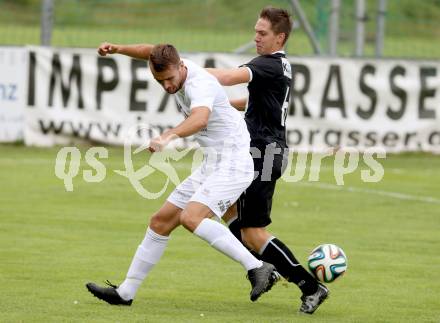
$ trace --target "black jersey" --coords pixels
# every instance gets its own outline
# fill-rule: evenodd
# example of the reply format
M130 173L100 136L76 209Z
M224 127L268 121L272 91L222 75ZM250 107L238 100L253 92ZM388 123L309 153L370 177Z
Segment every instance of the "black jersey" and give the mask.
M287 147L286 139L285 122L287 114L288 103L290 95L291 73L291 67L283 52L277 52L270 55L265 55L259 56L253 59L248 63L243 65L252 70L252 80L248 83L249 98L247 110L245 114L245 118L251 138L251 146L260 146L275 142L282 147Z

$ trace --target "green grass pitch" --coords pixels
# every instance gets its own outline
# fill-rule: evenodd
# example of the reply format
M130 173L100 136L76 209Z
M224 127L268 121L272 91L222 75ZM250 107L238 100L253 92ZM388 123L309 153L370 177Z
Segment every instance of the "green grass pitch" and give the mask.
M382 161L386 174L380 183L363 183L360 179L361 164L356 172L345 177L345 186L337 187L333 175L333 158L326 158L321 169L319 182L301 181L297 183L279 182L274 200L272 232L290 246L303 265L310 250L318 244L329 242L341 245L348 257L348 271L340 280L328 285L332 295L312 317L298 315L300 291L294 286L281 282L254 304L248 298L250 286L240 265L233 262L181 228L174 232L163 258L144 283L131 307L113 307L92 297L83 285L90 281L101 283L106 279L118 284L122 281L137 246L143 237L149 217L166 199L147 200L140 197L125 178L112 171L123 168L123 149L110 147L108 160L104 161L108 176L100 183L86 183L79 174L73 181L74 192L66 192L62 181L54 176L54 166L58 148L42 149L3 145L0 149L0 321L9 322L440 322L440 158L434 155L420 154L391 155ZM143 181L144 186L152 190L162 187L164 176L155 173ZM177 164L181 179L189 173L191 162L189 157ZM82 158L81 171L90 168ZM139 156L135 162L138 168L143 162ZM82 147L82 157L87 148Z

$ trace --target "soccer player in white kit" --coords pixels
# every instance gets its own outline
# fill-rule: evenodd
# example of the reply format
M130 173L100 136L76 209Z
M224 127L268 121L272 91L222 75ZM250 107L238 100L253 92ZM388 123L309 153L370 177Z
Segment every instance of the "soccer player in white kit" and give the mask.
M168 93L174 94L185 116L185 120L175 127L152 139L149 146L150 152L159 152L173 139L193 135L204 151L204 159L201 165L173 191L159 210L151 217L144 239L138 247L123 283L118 287L108 282L109 287L102 287L90 282L85 286L95 296L113 305L131 305L136 293L142 282L163 254L172 231L181 224L188 230L207 242L213 247L239 263L247 270L252 287L250 297L253 302L263 293L269 290L279 277L273 265L258 260L244 247L226 227L209 217L216 216L221 218L229 207L235 202L252 181L254 176L253 163L249 150L250 138L245 122L241 116L229 103L228 97L215 77L191 61L180 59L178 52L172 45L165 44L157 45L120 45L104 43L97 49L100 56L117 53L140 59L149 59L151 71L154 77Z

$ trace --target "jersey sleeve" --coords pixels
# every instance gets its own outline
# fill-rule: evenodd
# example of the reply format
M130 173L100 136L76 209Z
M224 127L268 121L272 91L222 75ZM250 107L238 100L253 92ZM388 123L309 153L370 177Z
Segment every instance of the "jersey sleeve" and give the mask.
M187 89L187 94L190 101L190 109L197 107L208 107L212 111L216 94L216 88L214 82L206 81L202 82L198 82L197 84L191 84Z
M256 81L272 78L277 75L277 66L274 66L273 61L269 59L264 59L264 57L260 56L243 65L243 66L248 68L251 72L251 82Z

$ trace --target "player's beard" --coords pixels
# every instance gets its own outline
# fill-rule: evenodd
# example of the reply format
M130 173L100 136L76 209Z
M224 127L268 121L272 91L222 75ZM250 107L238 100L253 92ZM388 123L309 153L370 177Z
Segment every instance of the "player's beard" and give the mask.
M179 91L181 87L173 87L171 91L170 89L169 92L167 89L167 93L172 94L174 94Z
M186 78L186 74L185 72L184 77L181 78L179 83L178 86L173 88L173 91L168 91L170 92L166 91L170 94L174 94L180 90L181 89L182 89L184 83Z

